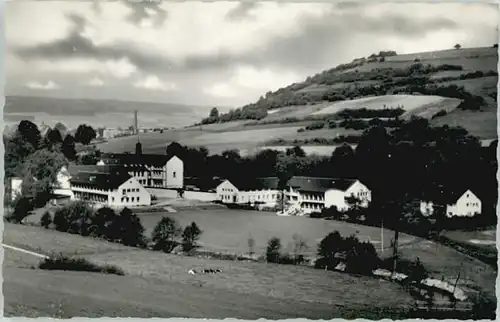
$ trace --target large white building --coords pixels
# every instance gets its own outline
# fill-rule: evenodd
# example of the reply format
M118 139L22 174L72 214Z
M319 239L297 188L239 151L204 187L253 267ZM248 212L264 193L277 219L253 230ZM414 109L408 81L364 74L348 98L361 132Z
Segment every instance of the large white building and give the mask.
M314 212L320 212L322 209L334 206L340 211L348 211L349 205L346 201L346 197L355 197L358 201L360 207L367 207L371 201L371 191L358 180L293 176L287 183L284 190L278 188L279 179L275 177L261 178L255 180L254 182L242 184L234 184L228 180L223 181L216 189L217 199L226 204L243 204L260 205L268 207L279 207L283 201L285 208L300 208L303 214L308 214Z
M135 154L126 153L116 154L111 153L103 154L97 165L117 165L132 169L130 174L136 178L143 186L153 188L165 188L176 189L184 187L184 165L182 160L176 156L172 156L153 154L143 154L141 144L137 142ZM139 169L141 171L135 171Z
M93 204L114 207L130 207L147 206L151 205L151 194L141 185L137 179L132 176L124 169L119 167L97 166L75 166L70 169L70 177L69 182L73 200L82 200Z
M436 210L435 207L445 207L445 215L450 218L455 216L462 217L471 217L482 213L482 203L480 199L469 189L463 193L458 195L453 195L449 196L445 202L441 202L429 200L424 200L420 201L420 209L421 213L425 216L430 216L434 214Z

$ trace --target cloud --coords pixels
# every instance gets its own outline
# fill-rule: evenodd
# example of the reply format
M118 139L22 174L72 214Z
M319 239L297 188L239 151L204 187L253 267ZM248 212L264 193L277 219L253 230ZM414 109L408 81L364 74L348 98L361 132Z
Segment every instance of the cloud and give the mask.
M34 81L26 84L26 87L33 89L40 90L51 90L58 89L60 88L58 84L57 84L52 81L48 81L46 84Z
M226 83L220 83L212 85L211 85L204 89L203 92L208 95L215 97L226 98L234 97L238 94L236 93L237 89Z
M95 77L88 81L87 85L93 87L100 87L104 86L104 82L99 78L97 77Z
M204 89L204 92L209 95L216 97L222 97L226 98L231 97L235 97L247 91L250 91L259 95L265 92L276 90L281 87L288 85L301 79L300 76L292 72L284 70L258 69L247 65L243 65L237 67L228 81L219 82Z
M284 86L353 59L383 50L393 50L403 53L451 48L456 43L461 43L463 47L489 46L497 41L498 7L476 3L342 3L212 2L172 2L124 0L109 2L20 1L6 3L6 55L8 86L28 90L25 84L33 79L50 79L65 86L64 91L53 91L64 94L71 93L70 88L80 95L82 81L98 78L105 81L107 86L95 86L91 94L114 97L119 93L134 98L169 100L173 98L180 100L216 103L219 98L232 104L245 104L269 90ZM132 85L139 85L135 91L129 91ZM175 86L165 80L175 80Z
M153 75L149 75L137 81L133 84L134 87L148 90L163 91L169 91L176 90L177 86L173 83L165 83L160 80L157 76Z

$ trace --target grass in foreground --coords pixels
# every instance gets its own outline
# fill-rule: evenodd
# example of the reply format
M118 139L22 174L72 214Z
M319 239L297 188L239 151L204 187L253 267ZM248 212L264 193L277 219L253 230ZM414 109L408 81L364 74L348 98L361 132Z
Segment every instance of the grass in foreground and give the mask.
M44 260L38 265L38 268L48 270L57 270L76 271L99 272L99 273L112 274L123 276L124 274L123 270L115 266L111 265L98 265L91 262L83 258L73 258L67 257L63 255L56 255L58 256L51 257Z

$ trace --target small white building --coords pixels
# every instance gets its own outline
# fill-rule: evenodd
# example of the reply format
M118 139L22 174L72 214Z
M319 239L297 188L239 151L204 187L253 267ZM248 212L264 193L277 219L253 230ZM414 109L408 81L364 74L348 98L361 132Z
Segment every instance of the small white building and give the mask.
M13 177L8 181L8 185L9 186L5 187L7 192L6 197L11 199L10 200L10 201L14 201L17 197L22 195L22 187L23 181L22 179L17 177Z
M358 180L334 180L330 188L325 191L325 207L328 208L332 206L336 206L339 211L346 211L350 208L347 202L346 203L347 198L352 197L356 198L359 206L363 208L367 208L371 201L371 191L363 184Z
M216 199L222 202L223 203L239 203L239 197L240 193L239 189L228 180L224 180L223 182L219 184L216 188Z
M457 199L455 203L448 204L446 208L446 214L448 217L459 216L465 217L463 216L471 217L478 214L481 214L482 209L482 205L481 201L471 190L467 190Z
M172 156L166 163L164 168L164 172L166 177L164 182L164 186L168 188L183 188L184 184L184 165L182 160L176 156Z
M453 196L448 198L448 202L441 203L441 205L446 204L446 216L450 218L455 216L462 217L471 217L482 213L482 203L480 199L469 189L462 194L457 196ZM435 212L435 208L440 206L440 203L427 200L421 200L420 203L420 209L421 213L425 216L432 216Z

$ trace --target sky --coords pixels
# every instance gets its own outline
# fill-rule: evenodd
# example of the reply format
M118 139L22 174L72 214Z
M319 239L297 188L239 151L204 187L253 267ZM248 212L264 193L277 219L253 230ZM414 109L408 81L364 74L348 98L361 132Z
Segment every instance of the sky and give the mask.
M212 2L109 1L12 1L5 3L6 75L6 95L17 95L132 100L177 103L195 105L236 107L253 102L268 91L275 90L340 64L384 50L393 50L402 53L449 49L459 42L463 47L491 46L498 41L498 5L471 3L344 3Z

